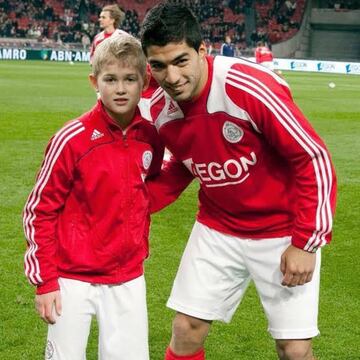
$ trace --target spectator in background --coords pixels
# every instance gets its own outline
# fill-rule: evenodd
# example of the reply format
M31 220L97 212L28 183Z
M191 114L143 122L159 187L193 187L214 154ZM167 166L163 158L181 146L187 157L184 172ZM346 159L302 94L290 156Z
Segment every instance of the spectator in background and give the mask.
M222 45L220 51L220 55L231 57L234 57L235 55L235 47L233 43L232 45L231 38L228 34L226 37L225 35L225 41Z
M274 70L273 60L273 56L271 50L267 47L263 41L259 41L255 50L255 56L256 62L266 67L271 70Z
M96 35L93 40L90 51L90 63L92 63L92 59L96 48L102 41L111 36L115 33L126 33L118 28L122 23L125 17L125 13L115 4L112 5L108 5L103 8L99 16L100 28L104 30Z
M251 44L253 46L257 45L256 44L259 40L259 38L256 30L253 30L250 36Z
M292 17L294 14L296 10L297 5L296 0L288 0L284 2L287 9L287 15L288 17Z

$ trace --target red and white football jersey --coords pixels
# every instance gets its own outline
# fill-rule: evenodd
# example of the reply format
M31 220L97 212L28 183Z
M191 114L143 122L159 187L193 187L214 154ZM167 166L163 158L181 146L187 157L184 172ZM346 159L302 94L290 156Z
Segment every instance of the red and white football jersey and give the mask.
M267 62L272 62L273 60L273 56L271 50L265 46L260 46L256 48L255 53L256 62L262 64L260 63Z
M155 92L152 100L151 115L165 145L174 156L157 180L149 183L153 211L157 211L176 199L195 176L200 184L198 221L216 230L244 238L261 239L291 235L293 245L311 252L330 241L336 192L336 180L329 154L324 144L293 101L287 83L271 71L245 59L218 57L214 59L208 57L209 73L207 84L201 95L195 101L176 103L161 88Z
M94 55L96 48L100 43L111 36L115 34L129 34L123 30L117 29L115 31L111 33L107 33L104 31L101 32L95 36L91 45L90 52L90 64L92 64L92 59Z

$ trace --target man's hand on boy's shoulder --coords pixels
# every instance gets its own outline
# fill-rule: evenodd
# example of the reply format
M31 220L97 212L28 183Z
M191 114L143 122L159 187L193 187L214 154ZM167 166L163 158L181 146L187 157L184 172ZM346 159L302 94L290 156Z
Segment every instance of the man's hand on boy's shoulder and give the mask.
M61 313L61 299L60 290L55 291L35 296L35 306L38 313L42 320L49 324L53 324L56 322L55 318L55 314L60 317ZM54 308L55 311L53 311L53 306Z

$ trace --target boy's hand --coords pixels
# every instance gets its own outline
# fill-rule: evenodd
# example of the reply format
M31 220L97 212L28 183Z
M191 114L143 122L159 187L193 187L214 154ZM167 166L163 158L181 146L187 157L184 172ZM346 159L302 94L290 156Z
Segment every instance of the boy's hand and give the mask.
M290 245L284 252L281 257L280 270L284 276L282 282L282 286L294 287L299 285L303 285L311 281L315 267L316 259L316 254L307 252L292 245Z
M56 322L53 313L53 306L55 306L56 315L61 316L61 297L59 289L57 291L51 292L45 294L37 295L35 297L35 305L36 309L40 316L45 322L49 324L53 324Z

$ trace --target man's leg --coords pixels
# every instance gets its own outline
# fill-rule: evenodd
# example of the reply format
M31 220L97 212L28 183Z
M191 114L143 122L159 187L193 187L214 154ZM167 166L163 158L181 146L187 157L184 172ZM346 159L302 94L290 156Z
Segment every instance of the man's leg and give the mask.
M300 340L276 340L276 349L280 360L315 360L312 350L312 343L311 339L302 339Z
M201 360L205 359L203 347L211 325L211 320L218 320L226 322L230 321L245 292L250 280L246 265L243 261L242 242L238 238L220 233L196 222L181 260L181 261L167 305L169 307L177 312L173 324L173 332L171 342L166 353L165 360Z
M166 353L165 360L187 359L196 360L202 360L206 358L203 349L204 343L209 331L211 323L210 321L203 320L192 317L178 312L173 321L173 328L171 341Z
M283 276L280 270L280 258L282 254L289 245L291 240L290 238L281 238L277 239L269 239L258 241L248 241L247 260L248 267L260 297L264 310L269 322L268 329L275 341L279 359L284 360L312 360L313 358L311 339L319 334L317 323L319 291L321 254L319 250L316 255L316 265L312 280L304 285L293 287L282 286L281 281Z

